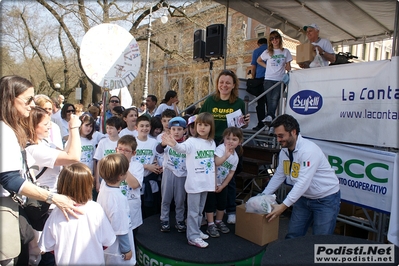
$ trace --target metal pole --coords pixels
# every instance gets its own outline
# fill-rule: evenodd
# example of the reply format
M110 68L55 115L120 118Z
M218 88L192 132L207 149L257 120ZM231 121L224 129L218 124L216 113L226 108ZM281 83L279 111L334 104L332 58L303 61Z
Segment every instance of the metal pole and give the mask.
M223 46L224 65L224 69L226 69L227 59L227 34L229 27L228 28L229 16L229 0L227 0L226 7L226 24L223 38L224 40L223 44L224 48Z
M147 98L148 94L148 87L149 73L149 69L150 51L151 33L152 29L151 26L152 26L151 22L152 12L152 6L150 9L149 20L149 22L147 30L147 44L146 59L145 78L144 89L143 96L143 100L145 100Z
M393 38L392 53L392 57L395 56L399 56L399 1L396 1L396 9L394 23L394 31Z

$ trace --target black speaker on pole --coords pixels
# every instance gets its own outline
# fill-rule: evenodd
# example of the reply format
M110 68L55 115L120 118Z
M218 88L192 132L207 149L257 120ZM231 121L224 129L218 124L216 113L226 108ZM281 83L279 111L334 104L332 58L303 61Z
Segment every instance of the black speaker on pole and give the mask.
M206 41L205 56L217 58L224 57L224 40L225 28L224 24L215 24L207 26L206 31Z
M194 38L193 55L193 59L196 61L200 61L205 60L205 30L203 29L199 29L194 32Z

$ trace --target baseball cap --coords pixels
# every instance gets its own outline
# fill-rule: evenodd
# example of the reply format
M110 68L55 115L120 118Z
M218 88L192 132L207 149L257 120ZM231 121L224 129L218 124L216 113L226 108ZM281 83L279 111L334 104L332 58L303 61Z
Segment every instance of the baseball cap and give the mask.
M307 31L308 26L309 27L313 28L317 30L320 30L319 26L317 24L313 23L312 24L304 26L303 29L305 31Z
M175 117L173 118L169 121L168 126L170 129L173 126L179 126L185 128L186 128L187 124L184 118L180 117Z
M197 115L192 115L194 116L190 116L188 119L188 121L187 126L195 122L195 121L197 117Z

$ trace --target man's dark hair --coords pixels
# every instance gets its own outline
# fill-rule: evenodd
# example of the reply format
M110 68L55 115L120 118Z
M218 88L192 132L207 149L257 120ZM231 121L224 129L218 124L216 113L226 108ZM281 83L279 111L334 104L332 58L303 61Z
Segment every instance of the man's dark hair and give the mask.
M155 101L153 102L157 103L157 97L154 95L149 95L146 97L150 97L152 101Z
M267 39L265 38L260 38L257 42L257 44L262 45L263 44L267 44Z
M297 121L293 116L286 114L284 114L279 116L271 123L271 127L273 127L275 128L280 126L283 125L285 130L288 132L290 132L295 129L296 130L296 134L298 135L300 131L299 123Z
M120 103L120 98L118 96L114 95L110 97L108 102L110 102L112 98L117 98Z

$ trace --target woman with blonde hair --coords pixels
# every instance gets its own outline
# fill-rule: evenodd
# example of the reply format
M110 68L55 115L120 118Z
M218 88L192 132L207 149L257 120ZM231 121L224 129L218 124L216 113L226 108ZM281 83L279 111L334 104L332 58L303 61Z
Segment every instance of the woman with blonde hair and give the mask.
M63 148L63 144L61 134L61 130L59 126L55 123L51 121L51 126L49 130L49 135L48 140L52 143L57 147L61 149ZM53 105L53 101L47 96L43 94L40 94L35 96L34 101L36 105L42 108L48 112L50 116L52 115Z
M269 36L269 44L268 49L263 52L257 60L258 64L266 68L264 86L264 90L267 90L277 83L283 80L284 75L286 72L291 70L291 66L292 56L289 50L283 47L283 42L282 37L278 31L272 31ZM281 91L280 86L276 86L276 87L266 94L266 98L267 112L266 116L263 122L267 123L271 123L276 116L276 111L280 97L280 93ZM269 134L274 134L273 128L270 127Z

